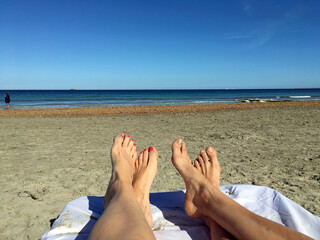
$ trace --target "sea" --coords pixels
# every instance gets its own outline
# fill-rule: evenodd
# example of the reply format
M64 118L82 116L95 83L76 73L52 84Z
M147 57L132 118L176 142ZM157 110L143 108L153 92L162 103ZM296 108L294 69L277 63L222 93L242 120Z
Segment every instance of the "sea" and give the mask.
M0 108L5 108L4 97L4 93L8 92L11 100L10 105L11 109L49 108L64 108L87 107L103 107L126 106L166 105L179 105L202 104L235 103L237 99L251 99L258 98L262 100L316 100L320 100L320 88L312 89L235 89L201 90L197 89L179 90L77 90L73 89L69 90L1 90L0 92L3 96L3 104L0 105Z

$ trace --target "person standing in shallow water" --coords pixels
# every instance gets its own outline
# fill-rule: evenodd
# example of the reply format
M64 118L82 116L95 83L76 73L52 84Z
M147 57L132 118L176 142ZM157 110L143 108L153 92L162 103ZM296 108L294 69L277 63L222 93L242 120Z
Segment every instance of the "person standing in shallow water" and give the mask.
M9 102L10 104L10 97L8 93L9 92L5 92L5 102L8 110L9 108L10 110Z

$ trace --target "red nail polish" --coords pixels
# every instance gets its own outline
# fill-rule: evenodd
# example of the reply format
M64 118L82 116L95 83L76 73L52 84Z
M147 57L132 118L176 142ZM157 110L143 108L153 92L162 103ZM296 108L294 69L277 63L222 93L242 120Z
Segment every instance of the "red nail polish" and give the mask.
M147 149L144 149L145 152Z
M136 144L133 144L133 146L136 146Z
M153 151L153 147L151 145L148 149L149 152Z
M121 133L123 134L120 136L124 138L125 137L125 133Z
M131 141L134 141L132 138Z
M144 153L142 152L141 150L140 154Z
M130 135L126 136L129 138L130 138Z

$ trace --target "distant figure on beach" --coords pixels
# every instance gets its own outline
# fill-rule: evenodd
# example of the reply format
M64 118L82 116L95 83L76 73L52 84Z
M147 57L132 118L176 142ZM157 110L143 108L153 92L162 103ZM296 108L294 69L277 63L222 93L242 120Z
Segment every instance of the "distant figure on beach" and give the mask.
M172 163L182 177L186 185L185 202L185 210L188 216L194 218L201 218L210 229L211 239L306 239L312 239L307 236L251 212L223 194L220 190L220 167L214 147L208 147L200 152L193 165L188 155L186 145L181 139L176 139L172 145ZM112 167L112 174L103 203L105 210L94 226L88 239L156 239L151 229L152 223L152 217L149 199L150 188L157 171L158 151L151 146L138 154L136 145L131 137L123 133L115 138L110 152Z
M9 92L5 92L5 102L8 110L9 108L10 110L9 102L10 104L10 97L8 93Z

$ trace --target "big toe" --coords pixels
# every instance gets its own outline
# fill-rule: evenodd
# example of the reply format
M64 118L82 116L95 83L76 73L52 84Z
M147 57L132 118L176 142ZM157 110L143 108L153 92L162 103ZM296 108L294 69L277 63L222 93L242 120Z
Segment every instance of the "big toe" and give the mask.
M182 145L181 145L183 141L181 140L183 139L177 138L172 144L172 148L173 154L181 154L182 149Z
M210 159L211 160L217 159L216 152L214 148L210 146L206 148L206 152Z
M124 138L123 134L119 135L114 138L114 144L112 145L119 145L123 143L124 139Z
M149 161L150 159L150 158L155 159L159 158L158 157L158 152L156 148L151 146L148 148L149 156Z
M157 149L154 147L150 146L148 149L149 156L148 161L148 165L155 165L155 166L157 165L158 153Z
M214 148L212 147L207 147L206 150L206 152L210 160L213 164L213 165L221 167L220 166L220 165L217 158L217 154Z

